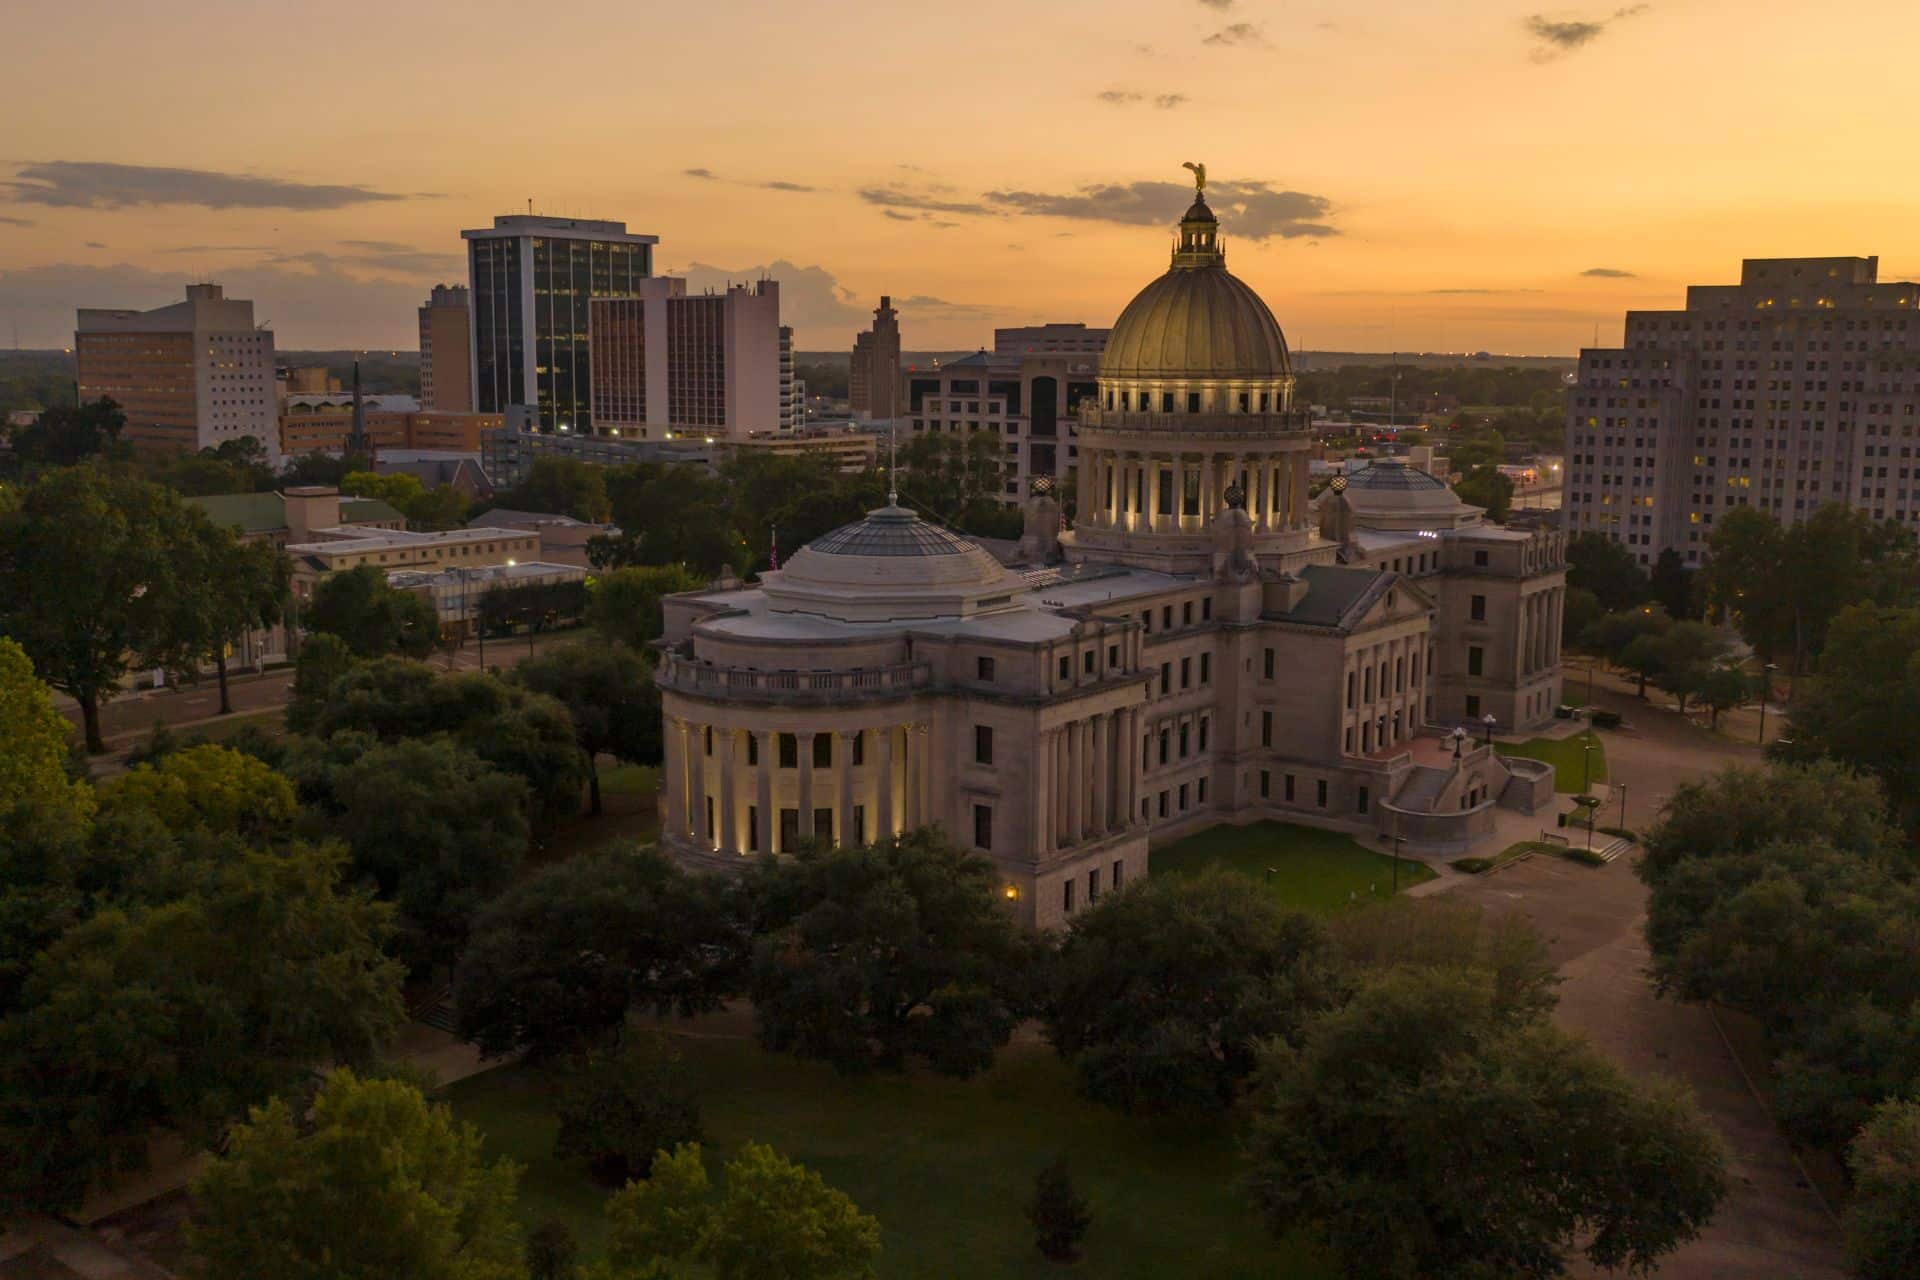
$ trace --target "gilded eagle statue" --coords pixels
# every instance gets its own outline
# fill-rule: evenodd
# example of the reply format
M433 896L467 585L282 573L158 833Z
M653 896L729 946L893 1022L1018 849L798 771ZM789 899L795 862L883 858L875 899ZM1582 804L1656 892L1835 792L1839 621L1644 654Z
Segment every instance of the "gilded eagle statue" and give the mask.
M1203 196L1206 184L1206 167L1204 163L1184 162L1182 167L1193 172L1195 176L1196 193Z

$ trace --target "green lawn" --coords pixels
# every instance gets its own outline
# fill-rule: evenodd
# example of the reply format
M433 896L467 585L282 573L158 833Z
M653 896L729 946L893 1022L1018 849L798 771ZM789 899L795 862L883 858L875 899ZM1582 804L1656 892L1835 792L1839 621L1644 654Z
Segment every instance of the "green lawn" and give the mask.
M1235 1184L1242 1167L1226 1125L1130 1119L1077 1097L1069 1074L1050 1049L1033 1044L1008 1049L992 1072L966 1083L932 1077L841 1079L829 1069L770 1054L739 1039L687 1038L679 1042L702 1098L710 1152L729 1153L745 1140L762 1141L813 1169L880 1220L885 1240L879 1275L894 1280L1042 1277L1060 1273L1036 1253L1023 1211L1036 1171L1056 1154L1065 1154L1094 1217L1077 1274L1119 1280L1190 1276L1317 1280L1332 1273L1307 1247L1272 1242ZM572 1167L554 1162L547 1078L533 1069L513 1065L458 1082L446 1091L457 1113L487 1133L489 1149L524 1164L521 1210L530 1225L556 1215L572 1223L590 1256L605 1248L600 1191Z
M600 772L603 796L634 796L651 801L659 790L659 770L656 766L636 765L603 765Z
M1473 856L1454 859L1449 865L1467 874L1483 874L1530 853L1564 854L1565 850L1552 842L1540 840L1525 840L1510 845L1495 855L1481 857Z
M1242 826L1219 824L1151 853L1150 866L1152 873L1194 874L1217 865L1254 879L1290 907L1322 914L1370 897L1385 898L1393 893L1395 859L1362 846L1346 834L1273 821L1264 821ZM1398 883L1401 890L1434 877L1434 872L1419 862L1403 858L1399 860Z
M1582 790L1583 764L1583 747L1589 739L1594 743L1590 779L1592 783L1604 783L1607 779L1605 752L1603 742L1589 730L1586 734L1560 739L1535 739L1519 744L1495 743L1495 749L1498 754L1539 760L1553 765L1556 772L1556 792L1577 793Z

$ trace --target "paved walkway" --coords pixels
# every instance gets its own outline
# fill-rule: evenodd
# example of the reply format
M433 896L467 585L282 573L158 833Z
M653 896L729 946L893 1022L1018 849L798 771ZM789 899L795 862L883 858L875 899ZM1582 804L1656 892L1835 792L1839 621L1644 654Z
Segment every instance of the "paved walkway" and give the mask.
M1636 1077L1675 1077L1689 1086L1732 1153L1730 1194L1704 1236L1675 1253L1656 1273L1666 1280L1725 1280L1750 1277L1843 1280L1837 1226L1759 1100L1753 1095L1707 1008L1657 998L1647 978L1648 957L1642 932L1647 894L1627 858L1597 869L1554 857L1538 857L1477 878L1451 874L1429 884L1493 908L1522 910L1543 931L1563 977L1556 1020L1584 1036ZM1759 752L1708 735L1673 712L1598 685L1595 702L1628 718L1622 731L1603 731L1611 778L1627 786L1634 819L1643 829L1675 788L1733 763L1754 763ZM1575 1276L1608 1275L1576 1266Z

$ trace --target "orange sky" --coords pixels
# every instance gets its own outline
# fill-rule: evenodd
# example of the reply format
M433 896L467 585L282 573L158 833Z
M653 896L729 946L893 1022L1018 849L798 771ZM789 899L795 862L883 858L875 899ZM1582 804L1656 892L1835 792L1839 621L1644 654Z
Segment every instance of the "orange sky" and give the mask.
M1680 306L1686 283L1734 281L1741 256L1879 254L1885 275L1920 273L1920 187L1912 181L1910 92L1899 55L1920 42L1920 4L1678 1L1544 10L1492 0L1397 3L1292 0L976 0L967 6L740 0L674 6L594 0L544 7L479 0L330 4L15 0L8 10L9 76L0 123L0 341L63 346L77 305L156 305L197 275L253 297L283 346L414 345L414 308L432 281L462 279L458 230L522 208L620 219L661 237L658 266L744 272L778 263L802 347L842 346L883 291L894 295L911 349L989 343L993 325L1055 319L1104 325L1163 264L1186 159L1207 162L1234 269L1267 297L1295 347L1569 353L1595 335L1615 341L1628 306Z

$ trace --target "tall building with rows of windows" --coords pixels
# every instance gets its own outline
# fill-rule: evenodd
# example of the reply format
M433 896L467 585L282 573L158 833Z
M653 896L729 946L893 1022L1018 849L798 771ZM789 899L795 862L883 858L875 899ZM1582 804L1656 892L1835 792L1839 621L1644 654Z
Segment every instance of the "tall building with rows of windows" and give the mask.
M779 320L779 286L771 279L721 290L688 294L685 279L660 277L641 282L634 298L595 298L590 306L595 430L604 435L660 440L684 435L734 440L779 432L787 422L783 394L783 352L788 349Z
M624 222L516 215L496 217L491 228L463 230L468 251L472 341L473 411L498 414L523 405L540 430L585 433L593 431L589 303L595 297L632 297L650 274L656 236L628 233Z
M1665 548L1675 548L1692 567L1702 562L1717 518L1736 506L1755 506L1790 524L1828 503L1847 502L1876 519L1894 519L1920 530L1920 283L1879 281L1877 258L1746 259L1738 286L1690 286L1684 311L1629 311L1622 348L1582 350L1577 383L1570 391L1566 450L1565 527L1570 532L1599 532L1628 546L1642 564L1651 565Z
M125 416L124 439L145 451L196 451L249 435L259 441L271 459L279 456L274 336L254 322L253 302L226 298L220 284L188 285L184 301L152 310L79 309L75 337L77 392L82 403L111 397Z
M902 414L912 434L945 434L965 437L982 431L997 437L1002 465L1004 502L1017 504L1038 476L1065 483L1077 461L1077 435L1081 403L1092 404L1096 389L1101 346L1108 332L1077 325L1049 325L1042 329L1071 331L1072 341L1046 346L1009 339L1009 334L1031 334L1040 330L996 330L996 347L931 368L910 367L903 372Z
M1504 530L1398 467L1384 467L1319 514L1307 500L1307 424L1293 406L1294 378L1284 337L1264 301L1227 272L1213 212L1199 197L1185 215L1170 270L1145 288L1114 324L1082 408L1076 528L1064 533L1050 486L1036 486L1012 564L895 501L806 545L750 586L731 580L667 599L658 673L664 720L662 843L690 864L729 867L814 837L862 843L931 823L991 860L1020 917L1047 927L1147 872L1149 848L1213 823L1275 818L1404 841L1418 850L1464 850L1491 835L1497 806L1529 811L1552 800L1551 767L1497 755L1484 738L1549 718L1558 695L1557 610L1564 579L1559 532Z

